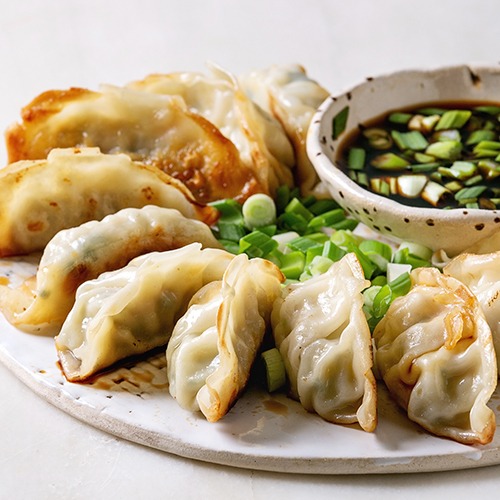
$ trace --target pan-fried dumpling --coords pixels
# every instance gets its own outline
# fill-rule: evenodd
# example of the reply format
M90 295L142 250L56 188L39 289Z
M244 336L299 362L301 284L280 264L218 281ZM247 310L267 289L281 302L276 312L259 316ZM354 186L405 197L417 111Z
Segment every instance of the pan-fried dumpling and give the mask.
M279 269L269 261L257 258L250 260L243 254L234 258L220 281L208 284L194 296L185 315L176 324L167 348L167 365L170 393L182 407L192 411L201 411L210 422L217 421L227 413L247 383L252 365L262 342L273 304L280 293L283 276Z
M254 101L278 120L284 128L294 147L296 158L296 170L295 175L296 181L303 194L309 194L319 180L314 168L308 157L306 149L306 139L309 125L313 115L322 102L328 97L329 93L316 82L308 77L303 67L296 65L275 65L268 68L252 72L239 78L243 87Z
M76 289L85 281L96 278L104 272L118 269L124 266L135 257L149 252L172 250L199 241L204 247L221 248L208 226L200 221L186 218L178 210L152 206L148 206L141 208L128 208L107 216L100 221L91 221L74 228L60 231L48 243L43 253L35 280L27 280L21 287L13 289L0 285L0 305L8 320L18 328L32 333L51 334L61 326L74 303Z
M479 255L465 253L454 258L443 270L444 273L457 279L467 286L471 290L478 300L492 333L495 350L497 357L497 368L500 369L500 255L500 251L492 253Z
M363 299L362 292L369 284L355 255L351 253L332 265L327 272L304 282L290 285L284 289L282 297L277 300L272 313L273 336L284 360L290 386L291 397L299 400L308 411L315 412L325 419L334 423L349 424L357 422L365 431L374 431L376 424L376 384L372 369L371 335L363 310Z
M167 344L176 321L185 311L192 296L206 284L221 279L234 255L219 249L202 249L198 242L181 248L164 252L156 252L137 257L122 269L104 273L94 280L87 281L78 288L74 305L55 340L59 358L66 378L71 381L81 381L127 357L144 353L154 348Z
M233 76L212 64L210 75L192 72L150 75L143 80L131 83L127 87L158 94L180 96L186 104L189 110L204 117L237 147L243 164L254 172L262 187L268 194L273 195L281 184L293 185L292 170L295 164L294 152L289 140L279 121L255 105L240 87L238 82Z
M374 334L376 365L391 394L402 408L406 410L410 419L436 435L447 437L466 444L485 444L492 440L495 429L495 416L487 404L496 386L497 380L496 359L489 327L474 295L459 281L451 277L442 275L436 268L419 268L411 272L412 286L408 294L394 300L384 317L375 329Z
M77 226L90 220L100 219L123 208L140 207L151 204L176 209L189 218L196 218L212 224L217 216L216 209L196 203L183 184L155 168L131 161L128 156L101 154L97 148L53 150L47 160L16 162L0 170L0 189L2 196L0 203L0 256L24 254L42 250L52 237L60 230Z
M228 197L244 197L263 190L253 171L241 162L239 153L233 143L221 134L217 128L200 115L190 112L180 97L150 93L104 85L99 92L82 89L45 92L36 98L22 110L22 123L14 125L7 130L6 137L9 161L45 158L52 148L81 147L99 147L103 153L125 153L135 160L150 164L181 180L190 190L198 201L205 202Z

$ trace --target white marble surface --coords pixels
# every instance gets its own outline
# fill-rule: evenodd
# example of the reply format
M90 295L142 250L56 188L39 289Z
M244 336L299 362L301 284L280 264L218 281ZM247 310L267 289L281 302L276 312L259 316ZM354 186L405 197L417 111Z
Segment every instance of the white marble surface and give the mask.
M179 1L165 0L27 0L12 2L0 0L0 128L4 128L19 117L19 109L43 90L73 86L97 87L100 82L120 84L156 72L203 69L204 62L210 59L236 73L277 63L299 62L326 87L335 93L369 76L409 67L431 67L467 62L499 63L498 17L500 6L496 0L422 0L417 3L394 0L250 0ZM157 497L182 499L231 497L237 499L289 498L434 498L444 495L464 499L476 494L494 494L500 487L500 466L466 471L412 475L356 476L310 476L278 474L236 469L186 460L114 438L76 420L37 397L0 364L0 498L19 499L148 498ZM0 145L0 161L5 161L5 149Z

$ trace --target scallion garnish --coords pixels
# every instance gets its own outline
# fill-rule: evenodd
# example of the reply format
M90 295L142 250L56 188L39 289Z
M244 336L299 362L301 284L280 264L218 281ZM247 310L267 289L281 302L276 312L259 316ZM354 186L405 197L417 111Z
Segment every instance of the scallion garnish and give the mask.
M242 213L244 222L247 227L252 230L253 229L274 224L276 220L276 207L273 199L265 194L259 193L251 196L242 204Z
M435 128L435 130L458 129L465 125L471 116L472 112L468 110L449 110L442 114L440 119Z

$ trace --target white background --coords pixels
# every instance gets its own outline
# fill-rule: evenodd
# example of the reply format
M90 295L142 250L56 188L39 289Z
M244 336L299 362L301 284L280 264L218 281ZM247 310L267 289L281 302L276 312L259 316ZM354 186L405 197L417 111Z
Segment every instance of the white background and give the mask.
M368 77L399 69L470 63L500 64L500 2L493 0L422 0L418 2L390 0L213 0L156 0L0 0L0 129L19 119L19 109L43 90L76 86L95 88L101 83L123 84L151 73L203 69L206 60L214 61L236 74L276 63L298 62L305 66L309 73L334 94ZM294 499L353 498L467 498L482 493L496 496L500 488L500 466L457 472L406 475L360 476L308 476L279 474L235 469L186 460L117 439L80 422L44 402L0 365L0 499L159 498L218 498L247 499L282 498ZM5 162L5 148L0 144L0 161Z

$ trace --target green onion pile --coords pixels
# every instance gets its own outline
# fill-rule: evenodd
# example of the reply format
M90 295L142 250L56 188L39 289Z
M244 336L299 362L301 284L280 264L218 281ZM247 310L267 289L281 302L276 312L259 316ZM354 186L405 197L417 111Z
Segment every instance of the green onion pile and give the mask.
M381 240L364 238L354 232L358 221L348 217L335 201L330 199L318 199L312 195L304 197L300 196L299 191L284 186L278 189L275 199L263 194L257 194L248 198L242 205L231 199L220 200L211 204L219 210L220 216L217 225L213 227L214 234L228 251L235 254L244 253L251 258L258 257L270 260L280 268L286 278L285 284L303 282L327 271L331 265L350 252L355 253L363 269L365 278L371 281L371 285L364 291L364 311L372 331L385 314L394 298L407 294L410 288L410 272L413 268L431 265L432 252L428 248L412 243L403 243L396 249ZM261 354L260 364L264 370L269 392L277 390L285 384L284 366L279 352L273 345Z
M393 112L387 115L382 122L364 129L344 148L342 158L349 176L360 185L378 194L391 197L404 204L443 208L469 208L500 209L500 106L483 105L464 109L451 109L443 107L430 107L401 112Z
M385 314L394 299L408 293L410 286L410 271L415 268L431 265L432 251L425 247L411 243L402 243L397 249L378 239L367 239L354 232L358 222L347 216L337 203L330 199L318 199L314 196L301 197L298 190L283 186L277 190L276 201L264 194L251 195L242 205L231 199L217 201L210 204L220 211L220 219L212 231L226 249L233 254L245 253L251 258L258 257L270 260L278 266L286 278L286 284L303 282L327 271L331 265L350 252L355 252L366 278L372 282L364 291L364 310L369 326L372 331ZM272 344L262 352L258 365L262 374L258 378L265 379L268 392L273 392L285 385L285 369L279 352Z
M286 284L305 281L328 270L332 264L351 251L355 253L363 269L366 279L371 280L371 285L365 292L365 313L372 330L383 316L393 299L406 293L410 287L409 273L413 268L431 265L432 251L420 245L404 243L395 249L385 242L374 239L366 239L354 233L358 221L348 217L335 201L330 199L318 199L312 195L305 197L300 196L298 190L282 186L277 192L276 201L264 194L253 195L242 205L230 198L212 203L220 212L220 219L213 229L216 236L226 249L234 254L245 253L251 258L258 257L268 259L278 266L286 278Z

